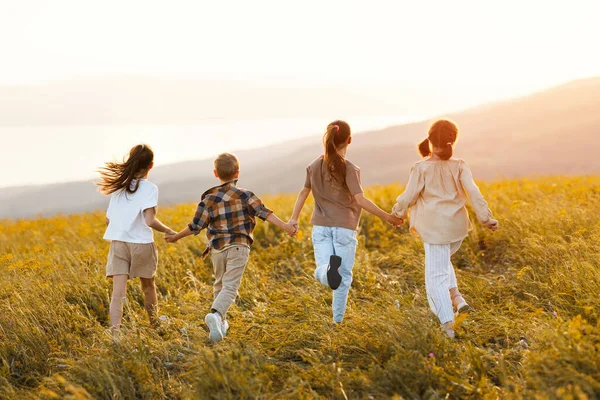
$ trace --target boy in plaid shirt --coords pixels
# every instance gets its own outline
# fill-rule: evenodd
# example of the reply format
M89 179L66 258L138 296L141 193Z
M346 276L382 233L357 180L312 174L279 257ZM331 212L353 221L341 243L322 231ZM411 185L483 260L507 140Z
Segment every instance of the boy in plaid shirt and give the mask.
M221 185L211 188L203 194L192 222L182 231L174 235L166 235L165 240L173 244L180 239L207 229L208 245L203 255L211 255L215 275L214 292L214 300L210 313L206 315L205 321L210 331L210 341L217 342L223 339L229 327L225 317L228 310L236 299L244 270L249 258L250 247L253 243L252 233L256 224L256 217L276 225L292 236L298 231L295 226L284 222L263 204L259 198L250 191L237 187L237 180L239 176L239 161L233 154L223 153L214 160L215 176L221 181Z

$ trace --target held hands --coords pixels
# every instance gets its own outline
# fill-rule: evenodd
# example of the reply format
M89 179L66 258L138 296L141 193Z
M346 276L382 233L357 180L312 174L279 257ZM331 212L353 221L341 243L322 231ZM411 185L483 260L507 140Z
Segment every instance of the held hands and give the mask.
M392 212L391 214L396 217L401 218L405 217L404 216L404 213L401 212L401 207L397 202L393 207Z
M404 217L405 217L404 212L401 212L400 205L396 203L393 207L392 212L388 217L386 220L390 225L396 229L397 229L405 223Z
M177 232L176 232L171 229L170 229L166 232L165 233L164 240L168 243L176 243L178 239L176 238Z
M493 231L494 231L498 230L499 226L499 222L497 220L493 219L489 219L488 221L483 224L489 229Z
M388 215L387 219L386 217L386 222L396 229L400 228L403 224L404 226L404 220L394 215Z
M299 230L299 222L293 219L290 219L286 225L285 223L284 231L291 237L296 236Z

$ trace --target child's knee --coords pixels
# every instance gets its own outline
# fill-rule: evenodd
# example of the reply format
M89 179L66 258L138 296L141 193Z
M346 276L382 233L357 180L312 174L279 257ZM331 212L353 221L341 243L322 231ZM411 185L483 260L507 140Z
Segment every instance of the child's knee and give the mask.
M156 289L155 284L154 278L146 279L148 278L141 278L141 282L142 290L144 293L147 293L152 291Z
M222 293L223 291L225 292L234 293L237 297L237 295L239 291L240 284L231 284L227 285L223 285L223 288L221 289Z
M345 268L342 266L343 267L339 269L339 272L342 277L342 281L347 284L350 285L350 284L353 280L353 276L352 267L350 268Z
M126 289L116 288L118 289L114 289L112 293L112 300L115 301L120 301L124 298L126 297Z
M127 284L127 280L122 277L123 276L119 276L114 278L113 279L113 284L112 299L117 299L119 300L126 296Z
M342 278L341 287L349 288L351 285L353 281L353 278L352 273L348 274L343 274L343 273L341 274Z

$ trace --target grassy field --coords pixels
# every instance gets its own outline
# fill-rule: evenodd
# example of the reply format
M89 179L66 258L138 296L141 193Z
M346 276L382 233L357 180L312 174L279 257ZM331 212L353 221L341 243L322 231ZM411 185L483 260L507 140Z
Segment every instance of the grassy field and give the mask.
M157 278L162 326L149 329L138 280L130 283L124 320L125 340L114 345L106 328L111 283L103 276L108 244L102 241L105 220L101 213L47 219L0 222L0 398L143 399L173 398L266 399L286 398L375 399L383 398L428 399L462 398L485 399L600 399L600 178L547 178L480 185L502 227L496 234L477 226L454 259L460 288L476 311L458 322L458 340L449 341L428 308L424 288L422 245L403 230L395 232L371 216L363 216L355 273L346 321L339 327L331 324L331 292L314 281L308 209L303 214L301 235L294 239L261 222L255 233L256 241L238 299L230 313L231 331L225 342L210 346L202 319L212 303L211 265L200 258L205 242L204 234L169 246L159 238L160 264ZM194 211L193 203L160 210L159 216L176 230L185 226ZM367 195L389 210L401 187L370 188ZM264 201L285 219L291 212L294 196L265 197Z

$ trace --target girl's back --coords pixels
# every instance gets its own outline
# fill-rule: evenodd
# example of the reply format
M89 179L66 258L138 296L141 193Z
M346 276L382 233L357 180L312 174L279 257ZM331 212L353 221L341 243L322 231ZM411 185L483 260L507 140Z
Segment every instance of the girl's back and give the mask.
M106 240L145 244L154 242L152 229L146 223L144 216L144 210L158 206L158 187L146 179L140 179L138 189L133 193L129 193L124 190L120 190L111 194L107 215L109 222L104 238ZM137 181L134 180L131 184L130 189L135 188Z
M465 197L460 195L465 194L460 183L460 172L462 160L452 158L448 160L434 160L426 159L419 162L414 166L420 169L423 176L424 186L422 196L427 203L432 203L449 206L456 205L464 206Z
M453 147L458 137L458 127L450 120L439 120L431 126L428 137L419 146L419 150L424 159L413 166L405 192L397 200L394 213L398 216L405 216L410 208L411 233L416 236L420 236L424 242L431 244L449 244L463 240L472 228L465 205L470 197L479 220L483 223L490 221L492 214L474 181L470 170L464 161L453 157Z
M491 218L491 212L474 181L470 170L464 161L452 157L454 145L458 137L458 127L451 120L438 120L430 127L427 139L419 144L419 152L426 158L413 166L405 192L398 197L394 210L396 216L404 218L410 209L411 234L423 238L425 254L425 283L428 301L432 311L436 314L449 337L454 339L455 335L453 324L455 312L460 313L467 311L469 307L459 291L455 272L450 258L458 249L472 227L465 206L469 196L479 220L489 228L495 230L499 223Z
M307 168L307 173L305 187L311 188L315 199L315 206L311 222L312 225L327 226L334 226L343 227L347 229L356 230L360 220L362 208L358 204L353 196L358 193L362 193L362 189L360 179L360 169L349 160L345 160L346 172L344 183L333 178L322 156L312 162Z
M434 160L426 159L416 163L411 172L411 178L405 192L398 199L398 203L408 208L412 206L410 213L411 231L414 235L422 237L425 242L435 244L453 243L464 238L472 227L465 206L468 200L467 194L472 198L474 207L479 218L484 221L488 220L491 214L477 187L473 181L471 173L465 162L460 159L452 158L448 160Z
M103 194L110 195L110 201L106 216L107 228L103 239L111 241L106 268L106 276L114 281L110 307L110 320L115 339L119 340L120 336L119 332L123 311L123 300L126 296L127 280L139 277L144 295L144 303L151 325L156 325L157 298L154 280L158 264L158 251L153 239L153 229L163 233L174 234L174 232L157 219L158 188L146 179L154 164L154 154L151 148L143 143L133 147L121 163L116 161L106 163L100 170L101 179L97 184Z

